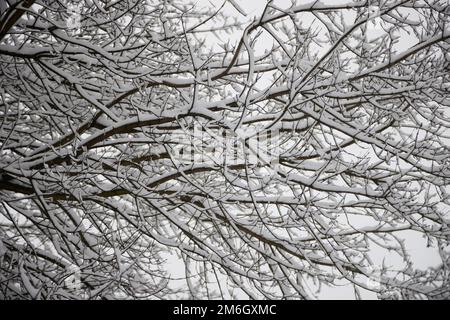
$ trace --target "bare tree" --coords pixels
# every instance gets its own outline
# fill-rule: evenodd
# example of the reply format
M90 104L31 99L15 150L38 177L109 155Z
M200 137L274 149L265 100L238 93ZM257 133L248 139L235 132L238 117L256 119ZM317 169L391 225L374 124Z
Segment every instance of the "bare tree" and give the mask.
M225 298L314 299L316 289L346 284L352 286L356 299L369 290L382 298L449 298L450 234L449 221L450 133L449 11L448 1L397 1L313 2L280 8L270 0L259 17L246 21L237 1L227 1L214 8L175 1L38 0L34 1L11 1L2 6L0 36L0 297L5 299L24 298L59 299L74 298ZM441 265L425 270L417 269L405 244L408 233L423 236L429 247L439 252ZM264 154L252 147L252 138L271 133ZM387 253L400 257L400 262L380 264L373 256ZM179 280L167 268L175 266L182 271ZM237 157L228 156L229 140Z

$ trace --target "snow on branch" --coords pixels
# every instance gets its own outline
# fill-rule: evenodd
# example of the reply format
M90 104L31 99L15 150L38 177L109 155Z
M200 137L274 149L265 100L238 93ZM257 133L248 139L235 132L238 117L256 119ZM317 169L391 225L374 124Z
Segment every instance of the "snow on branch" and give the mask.
M450 13L443 1L352 1L345 3L315 1L279 7L271 1L262 4L260 16L254 17L241 0L226 0L216 6L184 1L37 0L0 3L0 264L0 299L192 298L203 299L303 299L326 298L333 288L349 287L356 298L449 299L450 128ZM424 267L417 258L418 251L431 257Z

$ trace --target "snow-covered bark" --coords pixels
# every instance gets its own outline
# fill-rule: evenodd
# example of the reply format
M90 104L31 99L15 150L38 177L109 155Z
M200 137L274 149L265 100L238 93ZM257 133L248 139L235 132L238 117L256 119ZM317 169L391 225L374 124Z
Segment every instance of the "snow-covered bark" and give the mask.
M0 41L0 297L5 298L228 298L315 298L315 289L344 283L353 286L356 297L368 290L382 298L449 298L450 231L449 227L450 129L449 12L446 1L359 1L340 4L316 1L280 9L270 1L260 16L248 22L230 18L230 9L245 13L236 0L207 9L182 1L37 1L11 6L0 18L21 11ZM258 155L256 164L243 154L230 163L222 151L205 161L219 137L242 132L275 133L270 143L276 146L275 162L271 162L274 149ZM440 264L424 271L416 268L406 245L405 231L424 237L428 246L439 252ZM167 268L169 255L175 256L185 282L181 287ZM375 261L374 252L398 255L395 266ZM178 148L196 139L195 127L207 133L196 148ZM254 154L252 140L248 136L238 143ZM190 161L180 160L180 149L196 154Z

